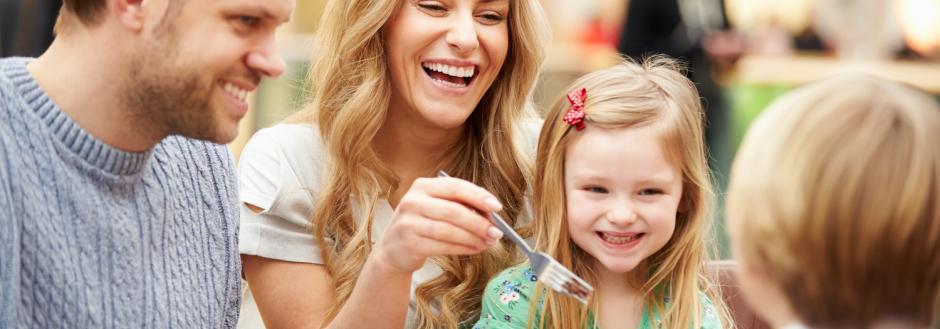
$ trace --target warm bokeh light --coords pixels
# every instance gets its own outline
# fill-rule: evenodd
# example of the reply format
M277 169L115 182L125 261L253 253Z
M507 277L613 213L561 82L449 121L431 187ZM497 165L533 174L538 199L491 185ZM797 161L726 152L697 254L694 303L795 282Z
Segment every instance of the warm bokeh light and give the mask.
M910 47L916 51L923 54L927 54L940 48L940 0L900 0L900 18L902 30L904 31L905 39Z
M785 29L792 33L797 34L803 31L811 24L814 1L810 0L725 0L726 11L730 22L737 28L745 30L756 29L772 25L776 25Z

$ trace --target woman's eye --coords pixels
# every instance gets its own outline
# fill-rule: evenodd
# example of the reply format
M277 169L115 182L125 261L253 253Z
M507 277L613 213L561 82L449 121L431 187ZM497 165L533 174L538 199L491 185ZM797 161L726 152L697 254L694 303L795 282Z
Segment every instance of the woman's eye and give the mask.
M605 188L597 186L588 186L584 188L584 190L593 193L600 193L605 194L603 193L608 193L608 190Z
M494 25L502 22L506 19L501 14L494 12L489 12L478 15L481 22L485 24Z
M416 5L423 10L434 13L441 13L446 11L446 8L442 5L438 3L432 2L421 2Z

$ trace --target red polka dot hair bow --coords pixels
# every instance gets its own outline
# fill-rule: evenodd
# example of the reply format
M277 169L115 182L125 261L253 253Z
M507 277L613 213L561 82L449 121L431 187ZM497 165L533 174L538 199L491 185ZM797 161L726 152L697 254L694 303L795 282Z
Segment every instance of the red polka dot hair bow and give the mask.
M582 87L567 94L567 98L571 106L567 111L564 117L565 122L575 127L579 132L585 128L584 121L585 116L584 109L584 102L586 99L586 89Z

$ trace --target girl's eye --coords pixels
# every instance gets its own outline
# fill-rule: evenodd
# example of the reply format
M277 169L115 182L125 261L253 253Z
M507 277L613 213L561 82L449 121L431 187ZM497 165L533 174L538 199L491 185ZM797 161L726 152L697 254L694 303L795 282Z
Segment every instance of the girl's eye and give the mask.
M665 193L662 191L664 190L653 188L649 188L651 189L644 189L639 192L640 195L657 195Z
M608 190L605 188L598 186L588 186L584 188L584 190L593 193L599 193L604 194L608 193Z

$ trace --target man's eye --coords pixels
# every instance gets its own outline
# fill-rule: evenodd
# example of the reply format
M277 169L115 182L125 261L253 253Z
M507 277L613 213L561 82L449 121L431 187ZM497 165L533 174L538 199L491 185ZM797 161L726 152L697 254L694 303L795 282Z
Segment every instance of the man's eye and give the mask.
M243 16L238 16L238 20L240 24L246 27L254 27L259 24L260 21L258 17L245 15L241 15Z

